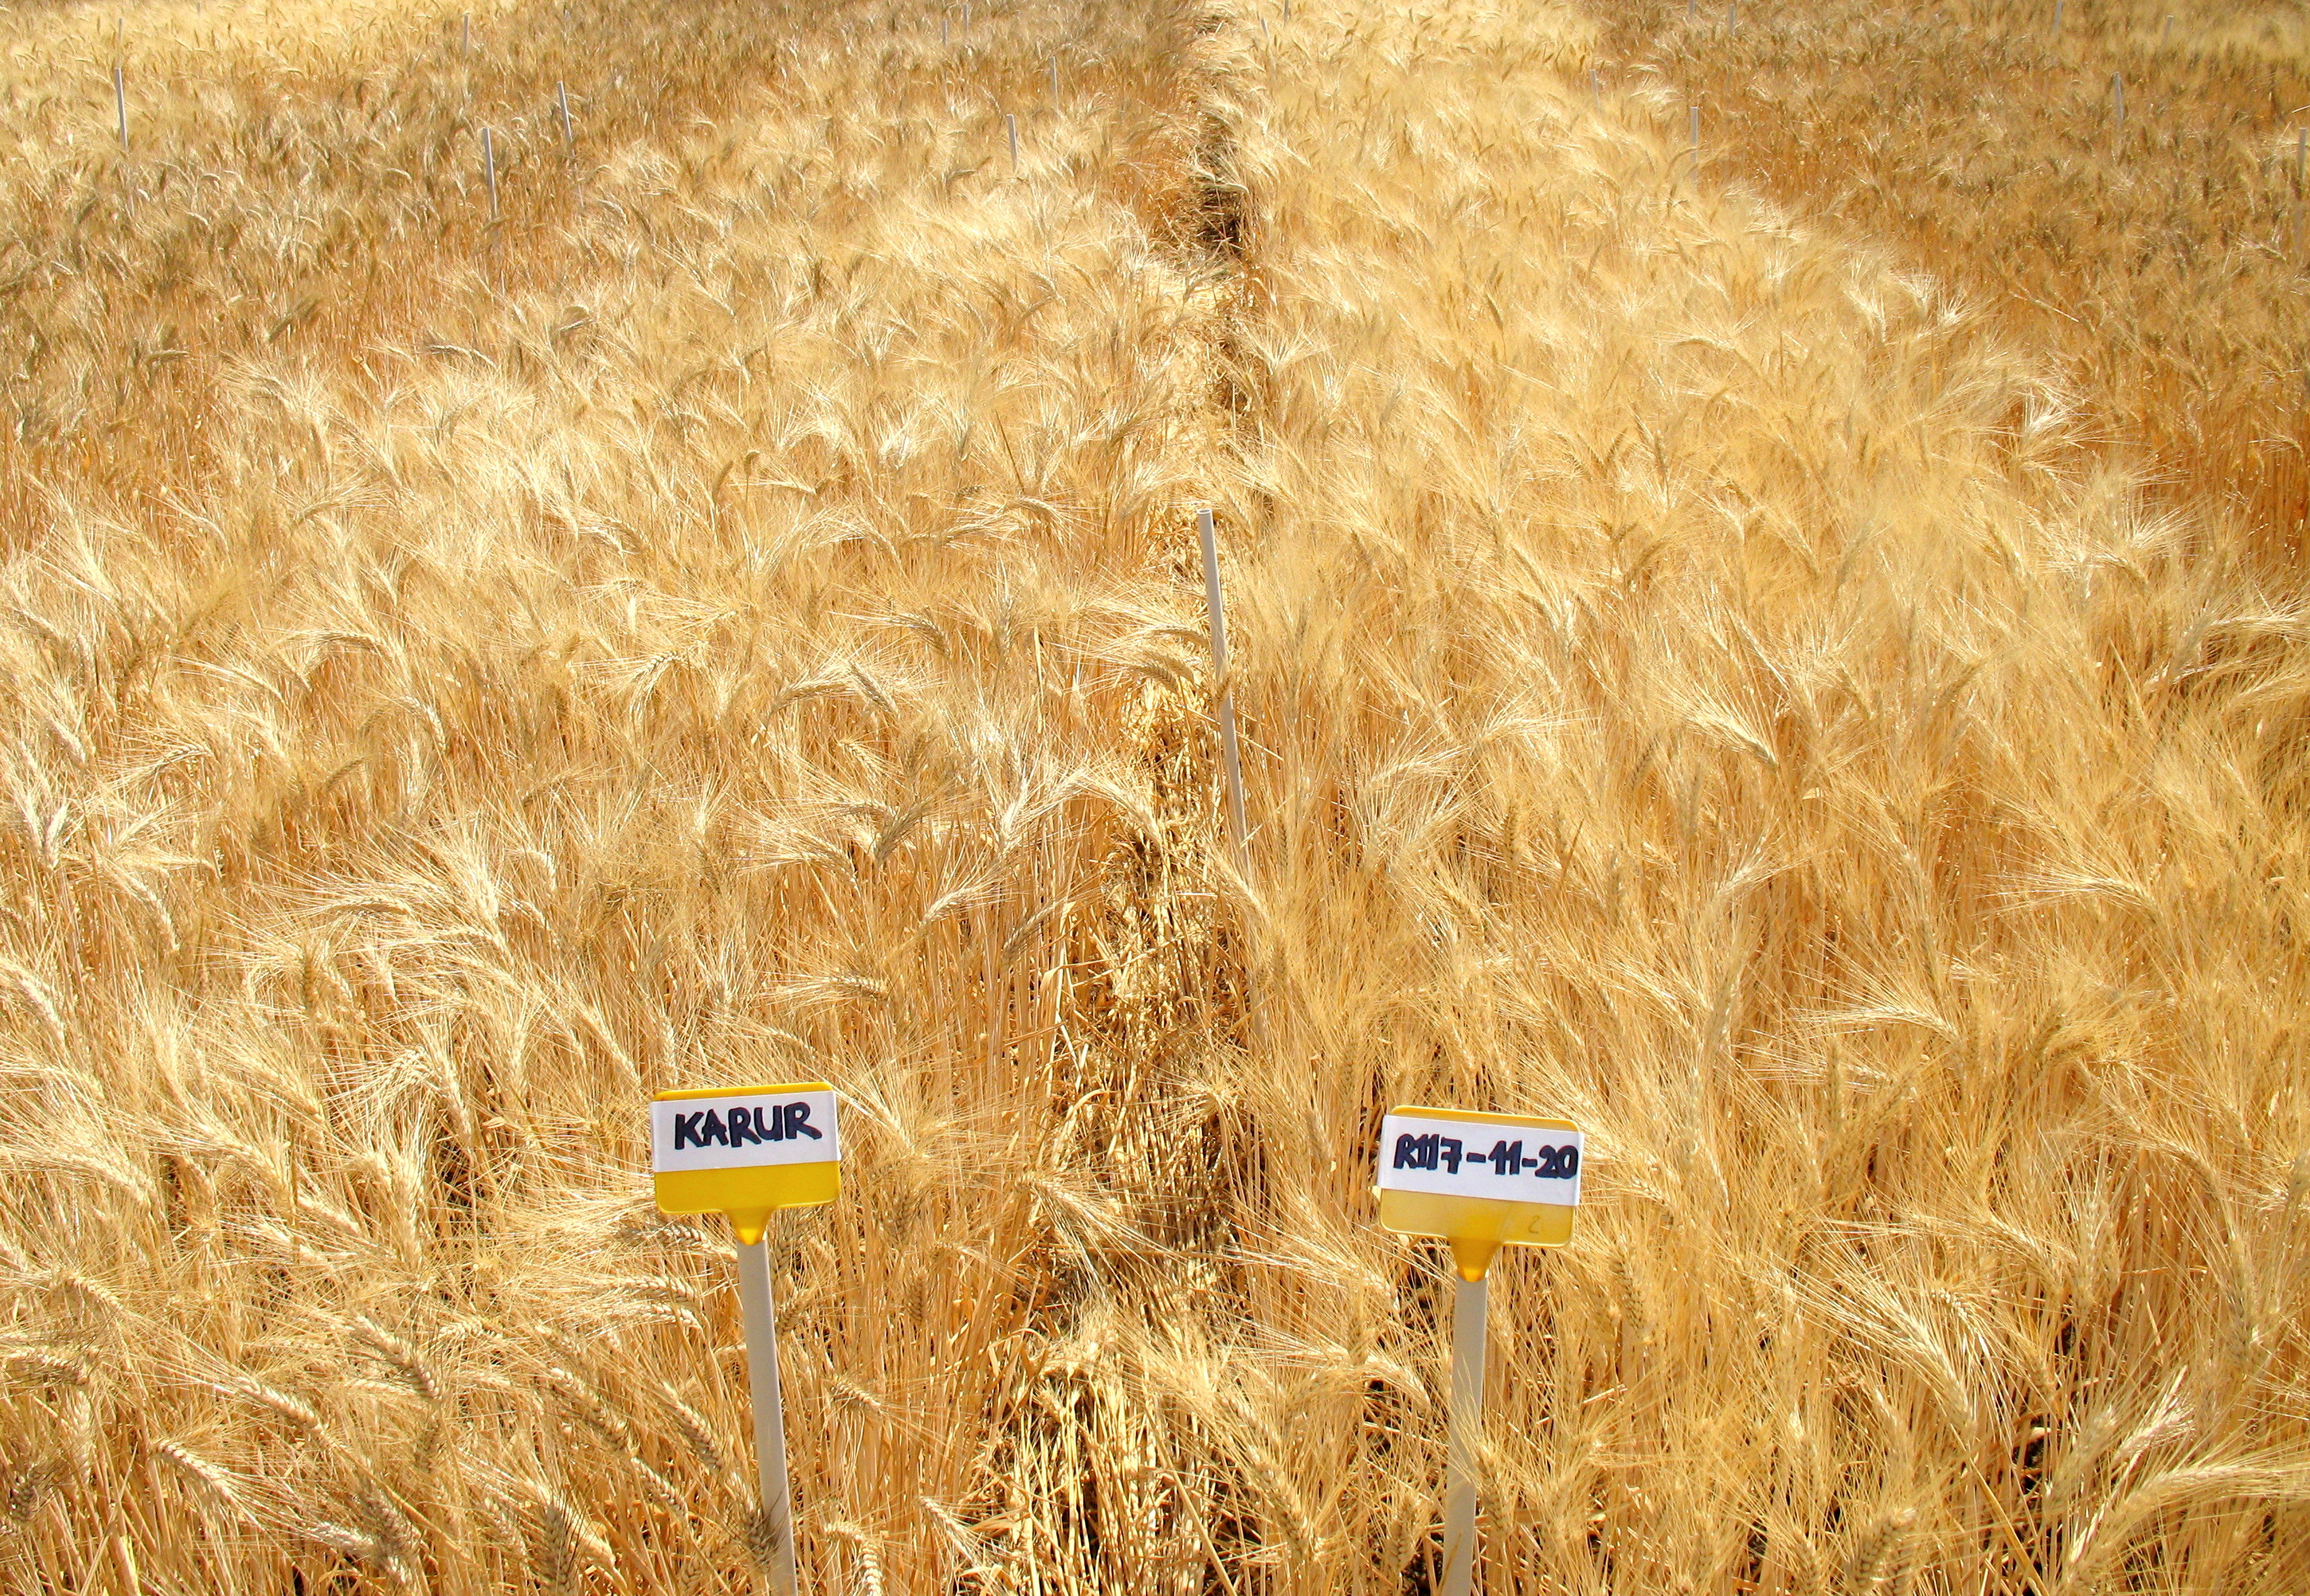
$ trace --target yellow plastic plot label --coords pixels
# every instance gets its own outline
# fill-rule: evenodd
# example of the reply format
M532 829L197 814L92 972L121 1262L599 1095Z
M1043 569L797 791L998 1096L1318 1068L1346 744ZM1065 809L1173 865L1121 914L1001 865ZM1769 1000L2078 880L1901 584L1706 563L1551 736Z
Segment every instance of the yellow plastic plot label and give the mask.
M1383 1122L1377 1168L1381 1224L1391 1231L1450 1239L1465 1278L1481 1279L1498 1245L1568 1245L1579 1197L1584 1137L1569 1120L1405 1106L1391 1110Z
M770 1210L829 1202L839 1195L840 1177L835 1092L824 1081L661 1092L651 1103L653 1166L657 1207L668 1214L720 1211L729 1214L742 1241L758 1240Z

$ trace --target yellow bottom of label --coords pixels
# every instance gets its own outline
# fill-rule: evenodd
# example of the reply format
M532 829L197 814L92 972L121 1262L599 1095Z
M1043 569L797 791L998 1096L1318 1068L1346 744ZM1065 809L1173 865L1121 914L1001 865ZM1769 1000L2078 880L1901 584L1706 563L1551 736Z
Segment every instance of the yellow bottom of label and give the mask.
M840 1191L840 1164L823 1162L656 1173L654 1177L656 1206L668 1215L720 1211L727 1214L740 1240L750 1245L760 1239L771 1210L834 1201Z
M1576 1210L1573 1206L1522 1202L1396 1190L1380 1191L1380 1225L1394 1232L1441 1237L1452 1242L1460 1274L1471 1280L1481 1279L1500 1245L1560 1246L1570 1243Z

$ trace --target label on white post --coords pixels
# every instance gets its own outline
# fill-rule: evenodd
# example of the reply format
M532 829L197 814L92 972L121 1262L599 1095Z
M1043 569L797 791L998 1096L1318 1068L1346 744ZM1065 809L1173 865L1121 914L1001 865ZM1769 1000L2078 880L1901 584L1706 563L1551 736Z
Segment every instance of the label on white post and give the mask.
M1570 1120L1404 1105L1384 1115L1376 1154L1376 1182L1381 1226L1395 1233L1440 1237L1449 1242L1459 1282L1455 1288L1444 1535L1444 1596L1470 1596L1476 1542L1476 1509L1485 1352L1486 1274L1502 1245L1561 1246L1569 1243L1580 1193L1585 1137Z
M1520 1124L1505 1116L1434 1118L1394 1112L1384 1118L1377 1170L1379 1189L1571 1208L1579 1204L1583 1134L1576 1130L1526 1121Z
M659 1095L650 1105L653 1173L657 1206L667 1214L719 1211L729 1214L741 1241L756 1240L771 1210L829 1202L840 1193L840 1165L835 1091L824 1081L669 1091Z
M815 1089L773 1089L707 1097L661 1097L651 1103L654 1173L837 1161L839 1157L834 1091L822 1088Z
M741 1305L745 1327L760 1489L769 1538L773 1596L793 1596L795 1587L793 1529L776 1337L775 1309L764 1232L773 1210L831 1202L839 1193L840 1168L835 1093L827 1082L812 1082L672 1090L659 1094L650 1105L652 1158L656 1203L664 1213L725 1212L736 1237Z

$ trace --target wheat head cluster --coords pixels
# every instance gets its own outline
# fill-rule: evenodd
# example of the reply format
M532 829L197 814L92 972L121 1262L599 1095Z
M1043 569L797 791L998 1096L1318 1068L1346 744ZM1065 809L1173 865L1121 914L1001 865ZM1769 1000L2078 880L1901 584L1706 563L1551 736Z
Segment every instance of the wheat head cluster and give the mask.
M1433 1580L1449 1293L1438 1249L1377 1231L1370 1193L1378 1115L1404 1100L1569 1115L1590 1137L1576 1243L1495 1269L1478 1585L1488 1592L2298 1592L2310 1583L2310 1118L2304 1094L2310 620L2266 543L2100 440L2092 387L1976 292L1692 152L1667 78L1602 82L1613 20L1551 0L616 0L445 8L414 0L94 0L0 12L0 1579L27 1592L751 1592L764 1563L726 1229L654 1209L643 1106L659 1089L823 1077L844 1094L845 1195L772 1230L803 1579L827 1592L1402 1592ZM1239 863L1224 830L1214 704L1240 712L1251 837ZM1194 528L1215 508L1235 660L1213 678ZM2210 340L2231 302L2211 288L2171 314Z

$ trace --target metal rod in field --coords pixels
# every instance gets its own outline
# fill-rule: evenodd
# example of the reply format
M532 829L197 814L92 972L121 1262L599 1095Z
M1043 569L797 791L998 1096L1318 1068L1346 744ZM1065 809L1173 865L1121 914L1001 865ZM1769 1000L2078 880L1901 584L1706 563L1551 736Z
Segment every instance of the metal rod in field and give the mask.
M560 120L565 140L565 148L574 150L574 130L566 87L566 82L557 80L557 96Z
M2124 91L2122 74L2113 74L2113 89L2115 133L2122 140L2125 117Z
M1476 1546L1477 1461L1481 1438L1487 1338L1488 1280L1455 1279L1443 1551L1445 1566L1442 1596L1470 1596Z
M1238 735L1229 661L1223 599L1217 558L1214 516L1207 507L1198 513L1198 531L1205 573L1207 602L1215 672L1220 690L1218 706L1227 794L1227 821L1234 865L1247 887L1250 872ZM1265 1055L1268 1043L1265 1013L1260 1001L1257 978L1248 953L1242 967L1244 999L1250 1044L1255 1054Z
M2301 196L2304 187L2306 172L2305 168L2306 153L2310 153L2310 129L2297 129L2297 146L2295 181L2297 200Z
M1700 154L1700 109L1696 104L1689 109L1691 151L1694 160L1698 163Z
M491 129L483 128L483 139L485 167L490 202L490 216L492 221L499 219L499 213L497 170L494 154L493 133Z
M1006 114L1005 118L1011 157L1015 176L1019 169L1019 149L1016 114Z
M123 64L116 63L113 77L115 90L118 137L121 151L124 155L129 153L129 134L125 93L125 69Z
M741 1302L747 1350L759 1489L769 1539L770 1580L775 1596L792 1596L795 1590L795 1562L774 1306L766 1237L751 1242L738 1241L736 1250Z
M1738 0L1731 0L1728 9L1728 30L1737 30Z
M472 50L470 11L462 15L462 53L470 56Z
M2062 0L2056 0L2053 19L2053 30L2057 34L2061 31L2062 22Z
M1215 670L1220 683L1219 709L1228 802L1227 818L1231 847L1238 872L1248 878L1249 870L1238 737L1229 663L1224 608L1217 557L1214 516L1209 508L1199 511L1198 528L1205 575L1210 629Z

